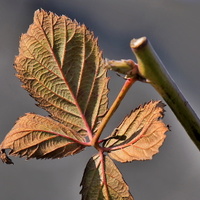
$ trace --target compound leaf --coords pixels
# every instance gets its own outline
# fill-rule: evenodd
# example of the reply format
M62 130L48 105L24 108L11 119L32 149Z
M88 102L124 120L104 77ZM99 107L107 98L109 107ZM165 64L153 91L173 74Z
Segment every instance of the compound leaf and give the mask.
M87 164L81 184L82 186L81 195L82 193L82 200L106 200L104 199L111 200L133 200L133 198L129 191L129 189L127 185L124 181L120 172L112 160L107 156L103 156L103 159L101 156L97 155L91 158Z
M164 104L159 101L152 102L152 101L147 104L138 108L123 120L123 121L119 126L113 133L109 140L106 142L105 147L108 147L110 150L109 155L114 159L121 162L126 162L136 160L142 160L151 159L153 155L157 153L159 148L162 144L165 138L165 133L168 129L167 126L160 120L163 116L164 108L163 110Z
M15 125L5 138L0 147L2 161L8 163L6 164L10 164L13 162L5 155L5 149L11 149L9 154L11 155L23 157L25 156L29 159L32 158L41 159L56 158L60 158L77 153L85 147L80 142L85 142L84 137L79 134L73 130L51 119L51 118L29 113L22 117L17 121Z
M88 30L84 25L81 25L65 16L58 16L51 12L46 12L43 10L36 10L34 17L34 21L26 33L21 36L19 54L15 60L15 67L17 72L17 76L22 82L25 89L38 101L38 105L50 113L50 116L54 119L84 135L88 130L92 132L96 127L98 123L107 111L108 101L107 95L108 91L107 87L108 79L106 76L106 71L102 57L102 53L99 49L97 41L94 37L93 33Z

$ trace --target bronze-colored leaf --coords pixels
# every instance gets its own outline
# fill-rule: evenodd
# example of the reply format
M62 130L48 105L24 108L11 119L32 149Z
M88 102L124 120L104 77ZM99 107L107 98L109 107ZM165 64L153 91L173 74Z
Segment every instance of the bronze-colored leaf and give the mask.
M129 189L127 185L124 181L120 172L112 160L107 156L103 156L103 158L100 157L102 156L97 155L93 157L92 157L87 164L83 177L81 184L82 186L81 195L82 193L82 200L117 200L133 200L133 198L129 191Z
M19 54L15 60L15 67L17 71L17 76L23 83L23 87L38 101L38 105L48 111L52 118L77 131L85 135L88 130L93 131L96 127L98 123L107 111L108 101L107 95L108 91L107 87L108 81L101 52L98 46L97 40L92 33L83 25L81 25L65 16L58 16L51 12L46 12L43 10L36 10L34 17L34 21L26 33L21 36Z
M1 153L1 157L2 161L7 163L7 164L11 164L11 162L9 163L9 159L5 153L5 149L11 149L9 154L11 155L23 157L26 156L28 160L31 158L42 159L46 159L50 158L52 159L56 158L60 158L77 153L85 147L80 143L85 141L83 136L82 136L73 130L51 119L51 118L29 113L22 117L17 121L15 125L5 138L0 147Z
M142 106L141 106L124 119L120 126L115 130L110 138L106 143L105 146L110 148L111 150L108 154L114 159L121 162L126 162L136 160L140 160L151 159L153 155L157 153L159 148L162 144L166 136L165 133L168 129L167 126L160 120L163 116L164 108L163 110L164 104L159 101L151 102Z

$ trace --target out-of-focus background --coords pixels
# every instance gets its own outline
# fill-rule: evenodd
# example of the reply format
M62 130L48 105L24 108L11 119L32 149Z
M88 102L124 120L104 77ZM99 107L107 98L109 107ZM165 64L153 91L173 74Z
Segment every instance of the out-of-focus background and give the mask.
M0 108L0 142L15 123L18 117L28 112L34 112L38 114L47 115L45 111L35 106L35 101L20 86L19 80L14 76L15 72L13 66L14 56L18 54L18 44L21 33L25 33L32 22L34 11L40 8L60 14L66 15L89 27L99 39L99 44L104 53L104 57L111 59L135 59L129 46L130 39L147 36L159 56L165 65L170 74L194 109L198 116L200 116L200 39L200 0L103 0L99 1L87 0L0 0ZM167 105L164 121L171 126L171 132L167 132L167 138L160 150L159 154L155 155L151 161L136 161L124 164L116 163L136 200L152 200L156 199L167 200L200 200L200 153L189 138ZM6 165L0 162L0 199L5 200L76 200L81 199L79 186L87 160L96 152L89 147L87 150L76 155L58 160L31 160L27 161L23 158L13 158L15 165ZM108 135L121 121L126 114L139 105L152 99L162 99L151 86L143 83L136 83L132 88L109 124L104 134ZM111 90L109 95L111 103L120 89L124 81L113 72L108 73L111 78L109 86Z

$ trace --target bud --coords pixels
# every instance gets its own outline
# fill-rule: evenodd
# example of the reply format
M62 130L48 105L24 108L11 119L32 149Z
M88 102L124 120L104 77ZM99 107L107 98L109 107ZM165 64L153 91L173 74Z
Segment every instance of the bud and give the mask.
M125 78L130 78L134 77L138 75L138 66L134 61L129 59L130 60L126 60L122 59L123 60L106 60L106 68L108 68L109 69L125 75L126 75Z

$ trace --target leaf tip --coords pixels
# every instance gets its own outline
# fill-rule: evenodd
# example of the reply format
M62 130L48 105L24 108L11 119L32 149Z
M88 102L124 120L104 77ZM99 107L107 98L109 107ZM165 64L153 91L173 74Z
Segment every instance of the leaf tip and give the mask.
M10 164L14 164L12 161L7 155L5 151L5 149L1 149L0 152L0 159L1 159L3 163Z

